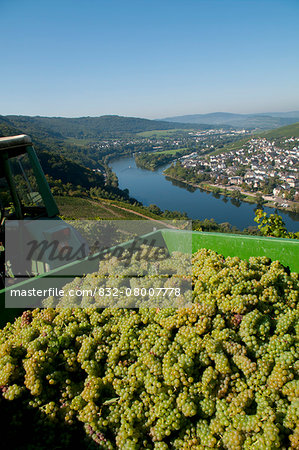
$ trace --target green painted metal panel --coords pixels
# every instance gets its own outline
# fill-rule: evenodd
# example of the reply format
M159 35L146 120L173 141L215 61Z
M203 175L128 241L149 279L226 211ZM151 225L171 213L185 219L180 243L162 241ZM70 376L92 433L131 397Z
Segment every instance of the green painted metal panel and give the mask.
M167 246L170 251L176 250L179 242L180 250L188 252L190 248L190 233L192 237L192 253L201 248L209 248L225 256L237 256L243 259L248 259L252 256L265 256L271 258L271 260L278 260L292 271L299 272L299 240L244 235L203 232L198 232L167 230L162 231Z
M145 235L147 239L155 240L155 245L161 247L166 246L171 254L174 251L191 252L195 252L200 248L208 248L213 250L226 256L237 256L243 259L247 259L252 256L265 256L274 260L278 260L294 272L299 272L299 240L272 238L242 235L214 233L183 231L164 229ZM15 289L29 289L34 287L37 283L39 279L45 280L49 287L53 287L53 279L56 277L55 287L61 287L66 283L65 279L84 273L91 273L97 270L99 261L104 252L100 252L91 258L85 258L77 262L73 262L67 265L36 277L25 281L14 286ZM5 289L0 292L0 325L3 326L8 320L12 320L15 316L20 314L22 310L5 308ZM126 247L130 245L132 241L129 241L121 245ZM58 282L57 278L61 278Z

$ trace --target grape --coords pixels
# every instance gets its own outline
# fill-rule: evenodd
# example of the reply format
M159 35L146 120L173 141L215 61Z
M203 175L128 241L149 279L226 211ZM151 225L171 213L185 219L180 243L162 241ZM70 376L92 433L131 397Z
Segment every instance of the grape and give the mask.
M49 299L54 307L27 311L0 331L0 403L3 410L11 411L13 419L4 431L14 440L12 429L24 427L23 422L32 410L39 413L34 435L39 447L43 449L44 429L49 425L48 437L55 448L55 430L65 424L79 440L82 448L123 449L197 449L220 448L232 450L258 448L269 450L277 448L298 448L299 442L299 376L298 339L299 335L298 274L290 274L278 262L256 257L244 261L236 257L224 257L210 250L200 249L192 257L192 297L181 298L176 304L163 297L159 307L150 307L150 298L137 298L138 308L119 308L118 303L130 303L132 298L119 297L113 307L98 308L100 298L87 295ZM182 286L187 282L188 257L175 252L171 257L153 261L133 258L129 266L115 256L101 260L98 272L69 282L68 288L91 289L95 287L145 287ZM157 277L157 263L161 274L173 273L171 278ZM70 445L66 433L63 446ZM189 300L179 307L182 299Z

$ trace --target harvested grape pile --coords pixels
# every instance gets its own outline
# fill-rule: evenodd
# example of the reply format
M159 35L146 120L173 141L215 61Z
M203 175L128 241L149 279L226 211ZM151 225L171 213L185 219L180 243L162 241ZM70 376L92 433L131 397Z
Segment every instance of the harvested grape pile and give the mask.
M298 297L299 287L298 274L290 273L277 262L272 262L266 258L251 258L248 262L235 258L224 258L212 251L202 249L195 254L193 260L193 305L189 308L133 309L46 309L27 311L12 324L8 324L0 333L0 382L2 393L1 408L15 408L17 418L26 416L26 407L40 414L40 423L48 421L56 426L66 422L73 429L85 428L86 438L83 448L128 449L254 449L262 450L299 448L299 372L298 349L299 324ZM41 443L45 437L36 435L36 449L44 448ZM61 447L56 443L56 448L68 448L69 443L65 441Z
M98 272L75 278L64 286L64 295L58 298L51 296L43 301L43 307L68 308L79 307L86 308L90 306L97 308L115 307L120 308L161 307L173 307L178 308L192 303L192 265L191 254L185 254L178 252L173 252L171 256L165 248L152 248L146 245L141 245L137 251L131 253L126 249L119 258L108 252L100 262Z

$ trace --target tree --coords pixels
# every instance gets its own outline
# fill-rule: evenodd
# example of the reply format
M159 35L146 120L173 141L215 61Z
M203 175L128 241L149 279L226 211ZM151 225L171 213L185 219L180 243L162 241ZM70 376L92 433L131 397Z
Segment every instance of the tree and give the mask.
M233 199L238 200L240 201L243 197L239 189L237 189L233 191L231 196L232 196Z
M265 202L265 201L262 195L260 194L262 193L257 193L257 195L255 197L255 201L258 206L262 206Z
M242 176L242 178L245 174L247 170L245 167L241 167L237 170L236 175L238 176Z
M255 213L256 217L255 216L254 221L258 223L258 227L263 235L266 236L279 237L286 238L299 239L299 232L295 233L291 232L288 232L283 221L282 217L277 214L271 214L267 217L267 213L260 209L257 209Z
M299 211L299 204L293 204L291 208L292 212L297 213L298 215Z
M148 208L150 212L158 215L161 215L162 213L161 209L156 205L154 204L150 204Z

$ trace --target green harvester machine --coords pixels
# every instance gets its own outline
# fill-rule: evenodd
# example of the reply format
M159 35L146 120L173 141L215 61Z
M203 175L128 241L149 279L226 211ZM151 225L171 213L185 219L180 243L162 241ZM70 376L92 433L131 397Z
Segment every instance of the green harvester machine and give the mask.
M0 295L0 326L12 320L23 311L19 308L10 308L9 304L5 304L5 296L12 287L5 284L5 231L10 223L15 227L15 256L11 262L11 270L14 275L18 273L18 257L22 251L21 241L29 236L33 239L39 240L43 239L45 235L54 237L65 235L70 245L79 245L86 242L79 233L59 217L59 211L35 152L30 137L25 135L0 138L0 191L1 197L0 210L1 220L0 239L1 286ZM247 259L251 256L266 256L274 260L278 260L293 272L299 272L299 240L229 234L198 232L165 228L146 235L147 238L154 239L158 246L166 247L170 253L174 251L190 252L190 242L192 242L192 253L201 248L209 248L225 256L237 256L243 259ZM14 289L27 289L34 288L38 281L43 281L43 287L53 287L53 278L57 288L64 286L67 279L96 271L103 252L99 252L91 258L85 257L67 264L63 264L56 261L31 259L28 263L28 271L36 275L13 285ZM37 221L45 220L45 226L41 234L40 227L36 226ZM131 241L121 245L125 247L131 245Z

